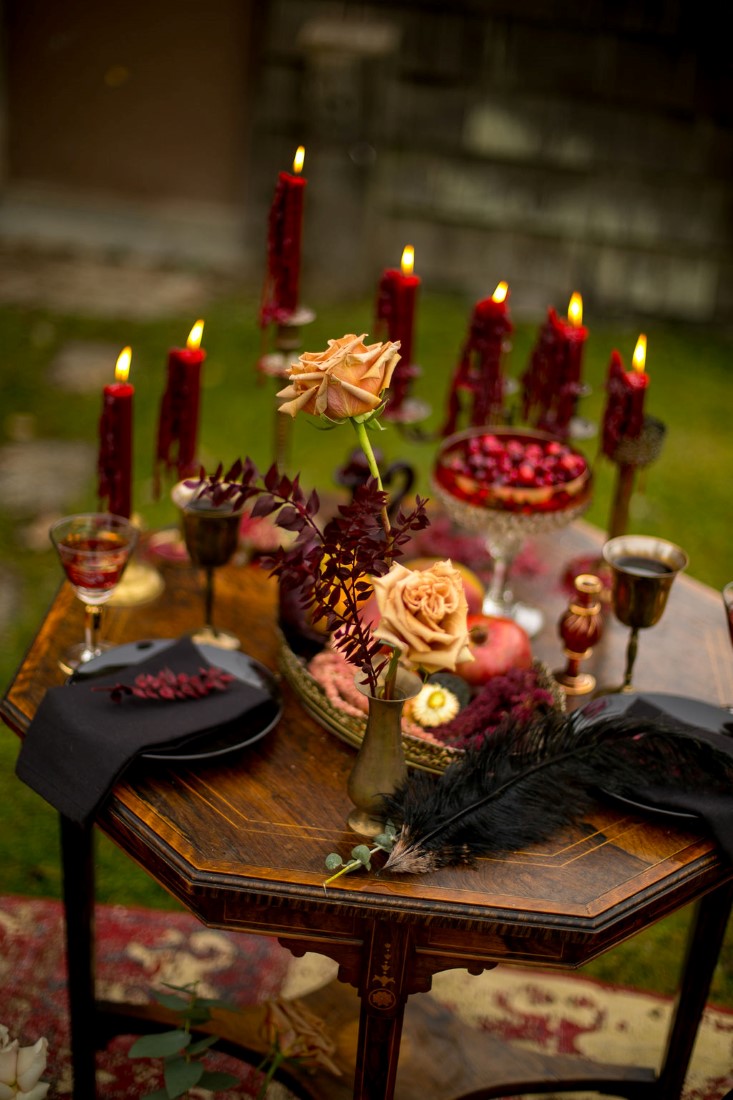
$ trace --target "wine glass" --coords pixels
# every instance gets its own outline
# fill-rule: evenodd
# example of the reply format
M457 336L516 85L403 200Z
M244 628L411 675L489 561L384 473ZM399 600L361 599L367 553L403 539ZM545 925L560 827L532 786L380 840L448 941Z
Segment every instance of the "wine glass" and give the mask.
M680 547L666 540L652 536L624 535L609 540L604 545L602 553L612 572L612 598L614 613L620 622L631 629L626 655L626 665L623 681L619 688L605 689L598 694L618 692L627 693L632 691L632 672L637 653L639 630L654 626L663 616L674 577L688 565L688 556Z
M484 614L512 618L532 637L542 629L544 616L541 610L515 600L509 584L511 567L525 539L560 529L582 514L590 506L592 481L589 465L580 453L550 434L539 430L489 426L470 428L446 438L438 449L433 476L434 486L452 520L466 530L483 535L493 563L492 578L481 609ZM518 469L524 459L537 464L545 462L547 466L545 484L512 484L509 466Z
M127 518L108 513L81 513L62 518L51 526L49 534L68 579L85 608L84 641L75 645L64 654L59 663L64 671L71 673L80 665L100 655L111 643L100 641L98 636L103 604L109 600L123 573L137 542L138 528Z
M231 501L214 502L210 497L197 495L197 489L182 481L173 487L172 498L180 510L183 535L189 557L193 563L203 569L205 574L204 604L205 610L205 626L191 636L195 642L233 650L240 648L240 640L236 635L216 628L213 623L214 591L214 572L216 567L224 565L231 559L237 547L241 520L244 504L236 505Z

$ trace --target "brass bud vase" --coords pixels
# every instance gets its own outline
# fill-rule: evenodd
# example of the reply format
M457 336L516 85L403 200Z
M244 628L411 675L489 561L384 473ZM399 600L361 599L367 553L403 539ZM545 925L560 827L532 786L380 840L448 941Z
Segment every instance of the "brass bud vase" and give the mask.
M347 783L347 792L355 807L348 816L348 825L358 834L368 837L376 836L384 831L386 822L382 795L395 791L407 777L407 767L403 750L401 721L405 701L420 692L423 683L416 674L401 669L397 672L395 698L387 699L370 693L368 688L356 682L359 689L367 698L369 707L364 736L353 768Z

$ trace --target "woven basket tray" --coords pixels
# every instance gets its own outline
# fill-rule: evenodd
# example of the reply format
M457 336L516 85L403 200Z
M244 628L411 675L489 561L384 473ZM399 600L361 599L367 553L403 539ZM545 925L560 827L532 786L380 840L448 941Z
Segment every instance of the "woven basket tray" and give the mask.
M363 740L366 720L346 713L334 706L319 683L310 673L302 658L297 657L281 636L279 651L279 665L283 676L294 690L307 712L318 722L348 744L358 748ZM463 755L463 750L444 745L443 746L403 731L403 745L407 764L415 768L439 774ZM535 660L534 667L538 673L538 685L552 693L557 710L565 711L565 697L546 665Z

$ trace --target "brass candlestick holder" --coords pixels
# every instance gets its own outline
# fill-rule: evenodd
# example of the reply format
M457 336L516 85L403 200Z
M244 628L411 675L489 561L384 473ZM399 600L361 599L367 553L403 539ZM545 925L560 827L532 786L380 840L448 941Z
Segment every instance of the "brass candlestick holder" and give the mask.
M123 607L135 607L151 602L161 594L165 586L164 580L158 569L150 562L140 557L144 536L141 518L134 514L132 521L140 532L139 542L134 555L127 567L119 584L108 601L110 606Z
M611 459L617 467L617 479L613 497L607 538L611 539L625 534L628 526L629 509L638 470L649 465L657 459L661 452L667 427L655 417L646 416L639 437L621 439Z
M603 585L599 578L590 574L580 574L574 581L575 594L558 622L558 631L564 644L564 653L568 661L564 669L554 671L553 676L562 687L567 695L583 695L593 691L597 681L591 673L580 671L580 664L591 656L594 646L601 638L603 631L602 606L601 596Z
M302 306L297 309L284 321L277 323L274 340L274 351L262 355L257 363L257 369L263 376L274 379L279 390L286 383L289 365L294 353L298 351L302 345L302 327L315 321L316 313L309 308ZM280 415L276 408L274 428L274 461L281 470L288 465L292 426L291 417Z

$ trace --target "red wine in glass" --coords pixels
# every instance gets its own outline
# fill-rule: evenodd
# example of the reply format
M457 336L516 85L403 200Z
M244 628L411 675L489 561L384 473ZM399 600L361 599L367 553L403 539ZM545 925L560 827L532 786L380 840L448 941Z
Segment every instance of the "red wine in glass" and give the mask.
M62 565L70 582L80 597L88 602L98 602L106 600L119 581L129 558L128 552L124 537L115 532L104 532L99 535L70 534L59 541L58 550Z
M138 538L138 529L129 519L107 513L84 513L62 518L51 527L50 536L66 575L76 594L85 607L85 641L72 647L60 661L61 667L68 672L99 655L109 645L98 640L102 605L109 599L116 587L132 554Z

